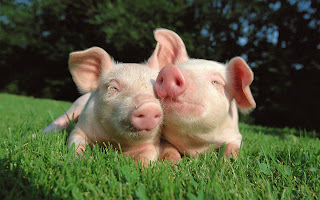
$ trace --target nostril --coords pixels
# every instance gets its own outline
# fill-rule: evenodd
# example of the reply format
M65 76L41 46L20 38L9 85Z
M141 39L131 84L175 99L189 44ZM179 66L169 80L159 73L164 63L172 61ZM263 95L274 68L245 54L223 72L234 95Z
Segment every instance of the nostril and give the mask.
M145 116L141 114L141 115L136 116L139 118L143 118Z
M176 82L177 86L180 86L181 84L181 83L178 79Z
M161 78L158 78L157 81L158 84L162 84L164 80L162 76Z
M155 115L154 119L155 118L160 118L162 116L160 115Z

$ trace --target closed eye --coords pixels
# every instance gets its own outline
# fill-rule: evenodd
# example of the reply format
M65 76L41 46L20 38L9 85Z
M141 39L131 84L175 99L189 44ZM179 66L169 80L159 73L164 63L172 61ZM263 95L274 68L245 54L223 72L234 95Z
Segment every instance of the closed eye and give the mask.
M110 97L111 97L119 93L121 88L119 82L116 80L112 80L112 81L108 83L107 88L107 96Z
M114 86L108 86L108 90L119 90Z
M106 85L107 87L108 92L115 92L120 91L121 87L119 81L114 79L112 80Z

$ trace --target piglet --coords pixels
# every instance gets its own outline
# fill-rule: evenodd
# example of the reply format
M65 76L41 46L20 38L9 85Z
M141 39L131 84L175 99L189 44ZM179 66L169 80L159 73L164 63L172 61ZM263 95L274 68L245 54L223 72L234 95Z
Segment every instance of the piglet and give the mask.
M210 146L217 150L226 143L225 153L227 157L233 156L233 159L237 157L242 138L238 126L238 115L237 106L242 112L247 112L255 108L255 103L249 87L253 80L253 74L251 70L243 59L239 57L233 58L226 64L200 59L189 59L182 39L175 33L169 30L163 29L159 29L155 31L155 38L158 42L157 47L149 62L161 69L156 81L155 88L162 102L164 111L164 122L163 137L176 148L182 154L196 156L200 153L207 151Z
M163 112L159 100L155 97L154 85L158 72L143 64L133 64L115 63L112 59L103 49L97 47L93 47L84 51L74 52L70 54L69 67L73 79L81 92L86 93L85 96L80 97L80 106L75 104L76 112L81 113L74 129L71 133L68 142L68 149L75 147L75 151L81 156L87 145L108 143L112 144L114 148L119 149L120 145L123 153L137 159L147 165L150 161L154 161L158 159L159 143ZM83 101L87 102L82 109Z

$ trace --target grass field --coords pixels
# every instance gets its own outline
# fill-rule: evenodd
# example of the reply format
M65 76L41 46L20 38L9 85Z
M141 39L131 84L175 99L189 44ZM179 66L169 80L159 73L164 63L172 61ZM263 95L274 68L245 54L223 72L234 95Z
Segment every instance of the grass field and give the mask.
M320 142L315 132L300 131L293 129L279 129L239 124L243 137L244 147L237 161L230 160L228 166L223 154L212 151L196 159L185 158L177 165L172 165L166 162L157 162L148 168L136 166L132 160L117 153L111 147L103 148L95 147L91 150L85 152L86 159L74 158L72 154L68 152L66 144L68 132L64 131L53 134L42 134L42 129L69 107L72 103L4 94L0 94L0 147L0 199L320 199ZM31 136L36 133L36 137Z

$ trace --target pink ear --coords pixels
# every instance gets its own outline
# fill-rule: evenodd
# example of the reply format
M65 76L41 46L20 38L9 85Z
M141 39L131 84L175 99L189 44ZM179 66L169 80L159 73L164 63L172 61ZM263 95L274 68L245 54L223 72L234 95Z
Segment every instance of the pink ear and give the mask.
M93 47L86 50L71 53L69 57L69 69L72 75L73 79L77 85L80 91L83 93L89 92L95 90L98 86L98 81L102 70L107 69L111 67L113 63L109 55L102 49L98 47Z
M250 87L249 87L253 80L253 73L249 67L244 60L240 57L235 57L229 62L228 67L231 83L231 93L232 97L236 100L237 104L242 111L250 110L251 109L255 108L256 104L251 92Z
M188 57L185 46L182 40L175 32L165 29L156 29L154 32L154 36L157 42L157 46L152 55L149 59L147 65L157 70L160 70L165 66L169 64L173 64L177 65L182 63L188 60Z

